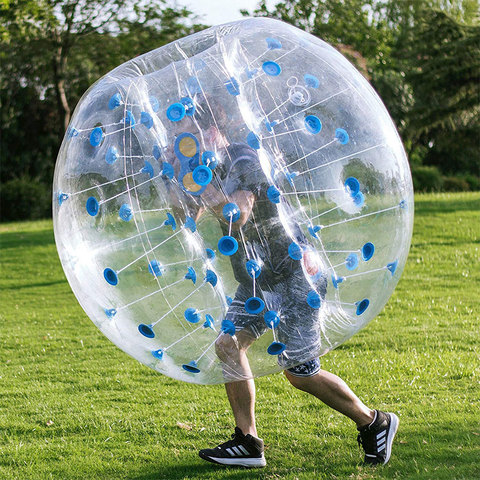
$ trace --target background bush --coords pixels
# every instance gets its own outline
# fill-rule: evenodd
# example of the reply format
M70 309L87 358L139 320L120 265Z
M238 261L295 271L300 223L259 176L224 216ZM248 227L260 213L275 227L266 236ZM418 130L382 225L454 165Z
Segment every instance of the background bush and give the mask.
M433 166L417 166L412 168L412 178L415 191L420 192L429 192L440 191L444 184L444 180L442 175L438 168Z
M0 203L1 207L0 214L0 221L6 221L47 218L51 216L51 186L42 183L27 177L22 177L7 181L0 186Z

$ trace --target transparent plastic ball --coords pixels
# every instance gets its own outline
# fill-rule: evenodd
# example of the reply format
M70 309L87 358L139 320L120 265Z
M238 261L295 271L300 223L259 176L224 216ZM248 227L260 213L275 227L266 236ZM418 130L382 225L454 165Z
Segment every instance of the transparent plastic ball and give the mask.
M342 344L381 311L397 284L407 257L412 232L413 200L411 177L402 144L386 109L367 81L339 52L321 40L277 20L255 18L210 28L128 61L100 79L83 96L72 117L57 160L54 183L54 231L60 258L70 285L88 316L112 342L147 366L170 377L202 384L228 382L272 373L301 364Z

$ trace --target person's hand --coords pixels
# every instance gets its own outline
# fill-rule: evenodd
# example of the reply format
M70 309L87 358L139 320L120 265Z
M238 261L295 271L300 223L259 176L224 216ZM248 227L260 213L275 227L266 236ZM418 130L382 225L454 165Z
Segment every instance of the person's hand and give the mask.
M320 267L320 263L317 254L312 251L308 250L304 252L303 257L303 263L306 270L309 275L312 276L316 275L318 272Z

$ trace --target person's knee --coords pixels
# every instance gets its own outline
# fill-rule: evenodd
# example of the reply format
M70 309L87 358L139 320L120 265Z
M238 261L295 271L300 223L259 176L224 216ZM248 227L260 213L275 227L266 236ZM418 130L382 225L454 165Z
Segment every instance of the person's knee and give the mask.
M215 343L215 347L216 353L219 359L224 362L235 361L239 358L241 352L241 348L232 336L224 334L221 334L217 339Z
M287 378L293 386L299 389L308 391L309 387L313 379L318 382L322 372L319 358L314 358L310 360L298 365L296 365L284 371Z
M291 385L300 390L304 391L308 391L308 385L309 381L308 379L312 377L301 377L294 375L287 370L284 370L284 374L290 383Z

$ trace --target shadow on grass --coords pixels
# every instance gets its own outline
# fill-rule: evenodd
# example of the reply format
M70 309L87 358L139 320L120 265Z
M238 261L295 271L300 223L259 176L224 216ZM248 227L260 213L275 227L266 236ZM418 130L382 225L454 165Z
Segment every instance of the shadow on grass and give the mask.
M25 284L12 285L3 287L2 290L15 290L31 288L42 287L46 287L54 285L63 284L67 285L67 281L65 278L61 278L63 279L53 281L45 282L41 282Z
M170 465L163 468L158 465L155 466L151 465L148 471L138 476L128 477L132 480L184 480L188 478L200 478L203 476L210 479L212 474L228 480L255 479L263 478L267 476L267 471L260 469L249 469L241 467L228 467L205 462L203 463L195 463L190 464L182 463L177 466Z
M480 202L478 198L467 199L463 198L459 199L449 198L437 198L434 200L417 199L415 203L415 214L419 215L439 213L450 213L464 211L471 211L480 210Z
M43 230L28 232L5 232L0 234L0 245L3 249L25 247L44 246L54 244L54 237L52 229L45 229Z

